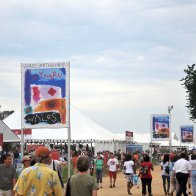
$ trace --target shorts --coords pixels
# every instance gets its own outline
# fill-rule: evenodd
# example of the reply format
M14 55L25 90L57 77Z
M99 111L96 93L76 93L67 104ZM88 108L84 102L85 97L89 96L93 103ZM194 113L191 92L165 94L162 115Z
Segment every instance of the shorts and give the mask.
M133 174L125 174L125 178L127 179L127 182L133 182Z
M116 179L117 173L116 171L112 172L114 171L109 171L109 177L112 178Z

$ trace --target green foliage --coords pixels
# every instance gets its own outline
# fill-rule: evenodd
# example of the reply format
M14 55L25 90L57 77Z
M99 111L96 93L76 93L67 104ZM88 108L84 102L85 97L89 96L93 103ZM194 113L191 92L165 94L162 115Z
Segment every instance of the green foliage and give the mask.
M187 68L183 70L185 71L183 72L187 75L180 80L180 81L184 82L181 84L185 87L187 95L187 106L190 115L190 119L194 121L196 120L196 73L195 64L194 64L191 66L187 65Z

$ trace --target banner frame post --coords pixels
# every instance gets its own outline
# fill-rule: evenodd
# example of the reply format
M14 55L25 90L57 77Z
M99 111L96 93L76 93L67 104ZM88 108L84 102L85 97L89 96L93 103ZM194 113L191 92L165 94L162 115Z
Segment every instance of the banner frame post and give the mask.
M169 121L169 150L171 154L172 150L172 137L171 124L171 117L172 115L171 110L173 109L173 105L169 106L168 107Z
M70 61L67 68L67 81L65 82L68 82L66 93L67 94L66 98L67 96L67 106L68 107L67 110L68 108L67 112L68 110L67 115L67 123L68 125L67 130L68 146L68 179L71 175L71 130L70 115Z
M21 67L21 160L23 158L24 154L24 133L22 125L22 111L23 113L22 106L22 99L23 95L22 88L23 83L22 80L22 63L20 69Z

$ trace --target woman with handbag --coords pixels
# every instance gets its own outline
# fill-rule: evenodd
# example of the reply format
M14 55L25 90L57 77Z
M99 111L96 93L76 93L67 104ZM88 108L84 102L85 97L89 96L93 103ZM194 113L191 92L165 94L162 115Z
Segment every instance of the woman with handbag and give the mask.
M152 180L151 169L152 171L154 170L151 160L150 162L150 157L146 154L144 154L143 159L143 161L140 166L141 166L140 172L140 176L142 183L142 196L145 196L147 193L146 188L146 184L148 187L148 192L149 196L152 196L152 191L151 186Z
M169 191L170 189L170 167L169 158L169 154L165 154L163 158L163 162L161 162L162 178L164 191L165 195L170 195ZM167 182L167 189L166 186L166 180Z

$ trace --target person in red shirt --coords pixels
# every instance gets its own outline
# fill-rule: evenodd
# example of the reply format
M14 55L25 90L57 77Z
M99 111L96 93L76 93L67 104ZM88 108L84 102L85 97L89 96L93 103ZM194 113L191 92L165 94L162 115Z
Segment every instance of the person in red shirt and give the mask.
M151 170L153 171L154 169L152 163L150 161L150 157L146 154L144 154L143 158L143 162L141 163L141 167L144 168L148 169L147 170L146 174L144 174L140 173L140 177L142 182L142 196L146 195L146 184L148 187L148 192L149 196L152 196L152 191L151 187L152 179Z
M72 164L72 167L74 171L74 174L78 173L77 172L77 165L76 165L78 157L78 153L76 152L75 151L74 155L71 160Z

